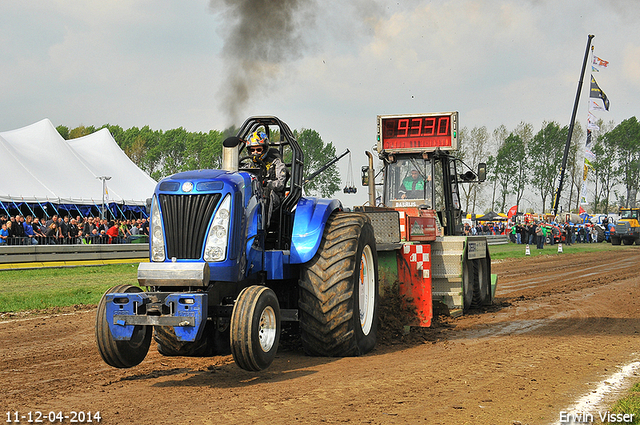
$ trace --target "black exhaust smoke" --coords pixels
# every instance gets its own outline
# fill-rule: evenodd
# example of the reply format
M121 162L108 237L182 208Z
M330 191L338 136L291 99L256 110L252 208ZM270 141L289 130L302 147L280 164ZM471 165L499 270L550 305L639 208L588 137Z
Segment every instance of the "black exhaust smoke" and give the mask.
M279 76L283 64L301 57L304 48L303 37L303 30L305 23L310 24L309 19L310 14L304 13L313 2L306 0L210 0L211 11L222 15L226 24L223 52L224 64L223 82L221 86L222 111L226 111L231 124L237 123L241 114L254 96L267 94L272 80Z

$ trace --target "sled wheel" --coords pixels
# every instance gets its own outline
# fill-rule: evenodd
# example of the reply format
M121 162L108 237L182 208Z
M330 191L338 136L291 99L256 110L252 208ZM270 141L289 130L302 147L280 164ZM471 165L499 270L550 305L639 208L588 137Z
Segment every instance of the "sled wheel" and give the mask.
M611 244L614 245L621 245L621 241L620 237L615 236L611 236Z
M474 266L473 261L467 259L465 254L462 266L462 280L463 302L463 311L465 312L471 309L474 304L474 299L477 273Z
M317 356L355 356L365 354L374 348L377 336L379 295L378 290L378 281L377 254L373 229L369 219L364 214L336 212L328 218L320 245L315 255L302 269L299 285L300 291L299 305L301 338L304 350L307 354Z
M630 238L623 238L622 241L623 244L626 245L632 245L634 243L634 239Z
M484 305L490 304L490 275L487 268L487 259L485 258L474 260L476 286L474 289L474 307L480 307Z
M251 371L259 371L268 367L273 361L276 355L281 331L280 311L277 296L269 287L254 285L242 290L236 301L232 312L230 338L231 352L236 363L240 368Z
M141 288L130 285L120 285L112 287L104 293L98 305L96 317L96 339L98 348L101 356L105 362L111 366L118 368L127 368L135 366L142 362L148 352L150 345L152 333L152 327L141 325L135 326L133 334L130 340L115 340L110 331L106 316L106 294L113 293L131 293L142 292Z
M489 246L487 245L485 258L483 259L484 277L484 281L483 281L486 286L486 297L483 302L483 306L488 306L493 304L492 284L491 265L491 257L490 253Z
M472 271L473 299L472 297L471 308L476 308L481 305L480 298L481 297L480 292L480 268L479 259L470 260Z

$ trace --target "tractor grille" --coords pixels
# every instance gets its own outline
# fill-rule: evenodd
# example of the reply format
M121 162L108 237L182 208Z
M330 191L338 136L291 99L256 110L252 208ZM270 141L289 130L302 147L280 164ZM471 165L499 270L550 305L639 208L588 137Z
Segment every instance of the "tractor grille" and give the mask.
M625 221L620 221L615 225L616 231L616 233L620 234L624 234L630 232L630 223Z
M190 195L160 195L159 200L162 213L166 240L167 258L188 259L197 259L201 258L208 225L221 196L218 192L214 194Z

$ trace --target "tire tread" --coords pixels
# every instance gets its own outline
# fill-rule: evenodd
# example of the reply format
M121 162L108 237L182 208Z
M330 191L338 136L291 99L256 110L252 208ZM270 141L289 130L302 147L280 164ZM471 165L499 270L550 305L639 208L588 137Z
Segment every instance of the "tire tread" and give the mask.
M140 349L131 349L130 341L118 341L113 338L106 319L106 294L111 293L119 293L142 292L142 290L138 287L126 284L122 284L113 287L106 291L99 302L96 314L96 340L100 354L104 361L111 366L118 368L127 368L135 366L143 360L148 351L151 339L151 327L144 330L145 334L141 345Z
M301 317L300 323L301 335L304 349L307 354L319 356L348 356L361 354L354 333L354 286L353 279L359 240L366 226L371 226L368 217L363 214L349 213L334 213L327 221L322 241L313 259L303 267L299 284L300 292L299 306Z

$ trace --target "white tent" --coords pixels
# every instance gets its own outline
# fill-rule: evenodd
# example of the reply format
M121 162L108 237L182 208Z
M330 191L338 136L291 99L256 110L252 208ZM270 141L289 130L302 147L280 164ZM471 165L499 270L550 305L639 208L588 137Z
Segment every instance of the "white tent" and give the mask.
M2 206L25 203L33 205L51 204L56 205L97 206L101 204L103 199L103 181L98 177L105 176L111 177L106 183L109 204L119 204L115 208L141 210L153 192L156 182L134 164L120 148L106 128L90 135L68 141L63 139L49 120L45 119L31 125L18 129L0 133L0 201Z

